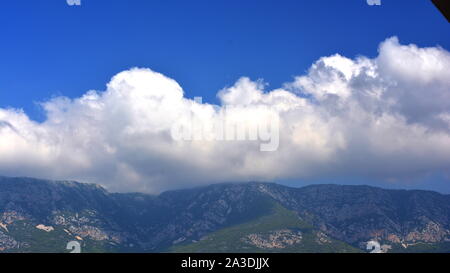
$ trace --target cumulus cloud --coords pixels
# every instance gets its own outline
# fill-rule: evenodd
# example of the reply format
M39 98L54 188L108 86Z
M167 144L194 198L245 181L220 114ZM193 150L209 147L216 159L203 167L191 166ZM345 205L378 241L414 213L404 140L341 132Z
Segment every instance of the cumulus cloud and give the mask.
M311 179L330 176L358 176L399 181L432 173L450 171L450 53L441 47L420 48L415 45L401 45L394 36L380 44L378 57L371 59L363 56L351 59L338 55L321 58L312 65L307 73L275 90L267 90L264 82L243 77L232 86L217 92L221 105L213 105L185 98L183 90L176 81L149 69L135 68L119 73L110 80L105 91L90 91L78 99L59 97L43 103L47 118L43 123L34 122L21 109L0 109L0 173L4 175L43 177L57 179L74 179L98 183L114 191L134 191L157 192L162 190L214 182L259 180L270 181L281 179ZM202 138L187 140L173 139L173 129L176 124L188 124L194 118L210 129L223 118L224 112L227 118L243 121L248 125L265 123L270 115L275 113L279 119L279 145L276 151L260 152L260 142L253 139L222 140Z

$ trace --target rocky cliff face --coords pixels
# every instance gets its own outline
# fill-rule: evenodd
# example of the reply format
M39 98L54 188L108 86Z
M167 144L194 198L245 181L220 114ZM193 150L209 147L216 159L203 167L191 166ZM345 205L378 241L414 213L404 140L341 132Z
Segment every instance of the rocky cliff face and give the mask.
M357 244L372 239L393 243L412 244L420 242L433 243L448 241L449 236L450 196L428 191L387 190L366 186L315 185L297 189L291 189L280 186L273 186L262 185L263 191L270 192L271 196L286 207L296 211L303 217L308 218L323 232L333 237L353 244Z
M260 183L222 184L186 190L172 191L156 196L134 193L124 194L110 193L96 185L71 182L58 182L24 178L10 178L0 177L0 251L19 252L39 251L64 252L66 243L71 240L81 241L87 251L163 251L175 245L196 242L216 231L251 221L267 214L275 204L294 213L297 218L313 227L316 244L326 244L336 239L364 250L368 240L377 240L384 244L386 249L407 249L419 244L426 245L446 244L450 238L450 196L428 191L387 190L365 186L318 185L299 188L292 188L274 184ZM241 237L241 242L263 249L280 249L302 243L304 231L279 227L273 231L261 233L255 232Z

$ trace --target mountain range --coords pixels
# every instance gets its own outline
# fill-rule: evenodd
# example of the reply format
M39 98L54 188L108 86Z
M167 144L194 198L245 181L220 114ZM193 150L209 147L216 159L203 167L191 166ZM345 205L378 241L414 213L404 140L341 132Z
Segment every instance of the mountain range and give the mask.
M378 241L382 252L450 252L450 195L420 190L390 190L367 186L317 185L296 188L270 183L251 182L243 183L226 183L181 190L169 191L156 195L137 193L110 193L99 185L66 181L55 181L26 178L0 177L0 252L68 252L67 242L78 241L83 252L315 252L367 252L367 241Z

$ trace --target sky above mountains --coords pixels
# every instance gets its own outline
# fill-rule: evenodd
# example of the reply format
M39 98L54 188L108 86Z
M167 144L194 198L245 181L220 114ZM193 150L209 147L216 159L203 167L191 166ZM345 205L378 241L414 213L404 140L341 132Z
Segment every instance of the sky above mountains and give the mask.
M98 1L81 0L81 6L70 6L62 1L12 1L3 4L0 13L0 60L0 173L4 175L80 180L99 183L112 190L152 192L212 182L260 180L287 183L363 183L389 187L414 187L450 192L450 48L449 24L429 1L382 1L381 6L370 6L364 1ZM279 119L279 147L273 152L261 152L254 141L175 141L171 134L174 125L188 117L200 120L205 124L214 124L221 118L220 112L233 106L228 115L249 122L266 122L266 113L275 113Z

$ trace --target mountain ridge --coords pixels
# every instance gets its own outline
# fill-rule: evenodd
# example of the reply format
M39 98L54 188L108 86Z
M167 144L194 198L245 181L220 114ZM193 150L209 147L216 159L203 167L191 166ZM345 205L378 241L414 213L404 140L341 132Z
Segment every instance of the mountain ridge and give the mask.
M389 191L423 192L437 193L441 195L450 196L450 193L445 193L434 190L417 189L413 189L385 188L371 185L367 184L341 184L329 183L309 184L302 186L297 187L274 182L260 181L255 181L227 182L222 182L203 185L199 185L192 187L188 187L182 188L163 191L158 194L149 193L132 191L130 192L114 192L110 191L105 187L99 184L91 182L83 182L75 180L55 180L51 179L37 178L25 176L10 176L0 175L0 183L2 179L15 179L18 181L22 180L26 180L40 182L44 182L52 184L64 184L73 185L79 184L91 186L95 188L100 188L110 194L139 194L153 196L158 196L167 192L189 191L190 190L202 189L209 187L224 185L235 185L252 184L275 185L281 186L286 188L297 189L301 189L313 187L335 187L366 188L377 189Z
M280 214L290 216L274 218L287 220L277 226L280 230L262 230L260 234L242 234L242 244L232 245L222 248L231 251L259 250L253 244L259 245L261 251L314 251L319 252L357 249L363 251L368 240L377 239L392 251L409 251L419 245L427 250L446 251L450 240L450 195L421 190L384 189L366 185L340 185L330 184L310 185L298 188L264 182L224 183L186 189L167 191L157 195L141 193L111 193L101 186L73 181L55 181L27 178L12 178L0 176L0 250L11 252L30 252L37 251L64 252L64 241L76 239L82 241L87 251L154 252L176 250L178 245L189 245L188 249L196 249L194 245L209 236L216 238L206 249L216 246L219 241L222 246L227 243L216 233L236 236L219 231L240 228L249 232L248 225L252 223L267 223L275 206L285 211ZM332 247L320 243L319 237L340 247ZM297 220L305 224L294 224L294 229L282 227ZM48 246L38 238L53 240L55 245ZM306 226L311 225L311 229L299 230L296 226ZM286 245L286 242L299 242L294 245ZM278 238L273 242L267 238ZM49 238L54 233L59 235ZM264 248L271 245L275 248Z

